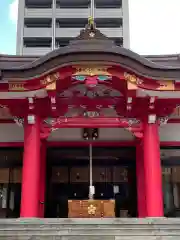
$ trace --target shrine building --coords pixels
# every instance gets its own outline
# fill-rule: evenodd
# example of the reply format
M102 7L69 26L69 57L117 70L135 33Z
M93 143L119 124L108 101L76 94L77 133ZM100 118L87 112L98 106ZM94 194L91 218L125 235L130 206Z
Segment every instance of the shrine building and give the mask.
M69 45L53 51L44 56L18 56L0 55L0 204L0 218L15 218L22 217L26 218L107 217L169 217L176 216L180 205L180 121L179 115L180 97L180 61L178 55L166 56L141 56L128 49L118 46L95 28L94 24L90 23Z

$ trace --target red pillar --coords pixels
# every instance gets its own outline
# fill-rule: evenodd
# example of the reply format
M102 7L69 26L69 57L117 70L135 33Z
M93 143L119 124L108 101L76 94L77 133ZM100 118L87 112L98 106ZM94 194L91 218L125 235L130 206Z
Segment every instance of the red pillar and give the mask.
M39 217L43 218L44 217L45 201L46 182L46 143L47 142L43 141L41 143L41 165L40 182L40 202Z
M40 175L40 118L37 116L35 116L35 123L33 124L28 124L26 119L24 129L24 156L23 161L22 182L21 204L21 209L20 216L28 218L33 217L38 217L39 215L39 191L40 183L39 185Z
M142 218L145 217L146 217L146 205L145 188L145 182L144 166L143 149L142 141L138 141L137 145L136 146L136 168L137 186L137 201L138 213L138 217Z
M157 123L151 124L150 124L146 122L144 124L144 135L143 139L144 153L144 161L145 177L146 205L147 213L147 217L160 217L164 216L163 211L163 202L162 181L162 172L161 168L160 151L160 145L159 138L158 127Z

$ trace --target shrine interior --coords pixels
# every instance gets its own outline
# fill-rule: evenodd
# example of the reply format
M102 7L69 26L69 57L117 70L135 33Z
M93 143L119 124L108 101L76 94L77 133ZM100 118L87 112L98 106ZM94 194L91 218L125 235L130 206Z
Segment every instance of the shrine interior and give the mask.
M48 147L47 153L46 188L46 198L44 203L39 203L45 205L45 218L64 218L68 217L68 200L84 200L89 198L89 147L79 147ZM111 199L115 200L115 213L116 217L137 217L137 211L136 166L136 151L135 147L92 147L92 176L95 189L94 199L110 200ZM21 184L21 174L23 154L23 148L0 148L0 155L1 159L0 164L0 218L16 218L20 216ZM175 211L178 211L180 207L180 179L179 175L180 169L178 162L180 154L180 149L168 148L161 149L163 187L164 197L164 211L167 216L176 217Z
M77 148L66 148L62 149L54 148L50 148L48 151L47 166L48 164L47 191L47 200L46 217L68 217L68 211L67 200L82 200L89 199L90 169L89 152L89 148L75 147ZM94 199L98 199L109 200L114 199L118 196L121 203L121 210L125 211L121 214L129 213L132 217L136 215L136 182L135 159L135 148L125 148L121 149L117 148L104 148L94 147L92 150L92 173L93 185L95 189ZM60 211L58 211L58 204L59 206ZM61 210L64 209L64 212Z

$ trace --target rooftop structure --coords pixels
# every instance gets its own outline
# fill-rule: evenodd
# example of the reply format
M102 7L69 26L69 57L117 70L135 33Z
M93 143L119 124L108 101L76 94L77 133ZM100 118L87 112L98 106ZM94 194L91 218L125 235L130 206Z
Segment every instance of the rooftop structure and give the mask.
M55 49L68 45L69 41L76 37L81 29L87 24L87 20L91 13L90 1L88 0L46 0L43 1L39 0L20 0L19 4L17 32L17 55L44 55ZM128 0L113 0L109 1L99 0L95 0L94 3L95 10L94 11L94 15L97 27L99 29L107 36L115 40L117 45L129 48L129 13Z

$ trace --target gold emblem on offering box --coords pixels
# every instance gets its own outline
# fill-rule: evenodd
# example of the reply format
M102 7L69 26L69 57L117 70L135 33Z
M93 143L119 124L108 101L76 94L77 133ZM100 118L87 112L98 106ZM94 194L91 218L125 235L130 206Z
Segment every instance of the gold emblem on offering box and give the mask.
M81 75L89 76L102 75L111 76L111 74L107 71L108 69L108 67L74 67L76 68L76 72L73 74L74 76Z
M92 204L89 206L88 207L88 214L91 215L95 215L96 211L96 207Z
M9 91L25 91L26 90L24 86L24 83L9 83Z

